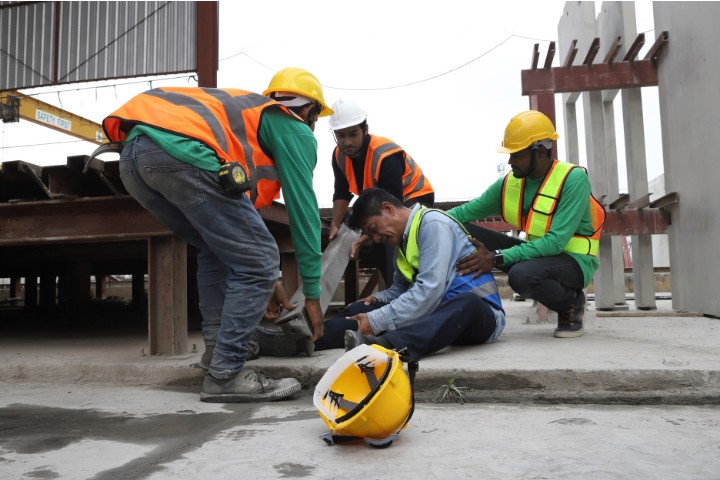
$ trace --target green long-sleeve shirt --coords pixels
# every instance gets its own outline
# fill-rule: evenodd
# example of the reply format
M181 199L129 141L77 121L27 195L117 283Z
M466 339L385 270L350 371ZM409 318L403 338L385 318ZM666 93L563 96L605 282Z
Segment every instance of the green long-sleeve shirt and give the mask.
M321 253L320 231L321 227L317 200L313 187L313 172L317 162L317 141L313 133L307 125L276 109L267 109L263 114L258 133L260 143L275 161L281 185L300 274L302 278L304 295L308 299L318 299L320 295ZM215 152L202 143L192 139L142 125L133 127L126 142L141 134L147 135L159 146L168 153L179 160L206 170L217 171L220 166Z
M532 241L502 250L504 264L511 265L529 259L556 255L560 254L570 238L576 233L589 236L593 233L590 205L591 186L588 176L581 168L575 168L569 174L562 188L557 209L553 217L551 227L545 235ZM501 199L503 180L502 176L480 196L446 212L461 222L472 222L489 216L501 214L502 203ZM598 257L568 253L576 260L583 273L586 287L592 280L593 276L599 265ZM524 218L529 211L536 194L542 183L543 179L534 180L526 177L522 210Z

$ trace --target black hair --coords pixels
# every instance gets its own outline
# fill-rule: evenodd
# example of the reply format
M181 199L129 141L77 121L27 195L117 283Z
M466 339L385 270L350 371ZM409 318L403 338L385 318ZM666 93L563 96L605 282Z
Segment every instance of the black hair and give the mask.
M403 207L401 201L383 189L377 188L368 188L362 192L353 205L348 224L349 227L356 230L360 230L363 221L372 216L378 216L382 214L382 207L383 203L387 202L397 207Z

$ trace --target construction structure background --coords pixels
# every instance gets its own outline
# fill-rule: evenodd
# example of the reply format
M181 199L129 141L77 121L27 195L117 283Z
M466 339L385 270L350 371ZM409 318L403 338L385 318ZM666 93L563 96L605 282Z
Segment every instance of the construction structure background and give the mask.
M657 36L649 58L638 59L639 41L632 2L603 2L596 19L594 2L567 2L558 25L559 67L552 67L554 52L547 53L545 66L537 68L538 51L528 75L542 75L546 69L555 75L551 91L523 90L530 99L529 105L555 118L555 106L560 100L568 161L580 163L576 101L582 96L588 167L594 191L610 210L601 248L601 267L594 280L598 309L621 309L625 298L622 238L630 234L637 308L655 309L652 235L668 233L673 309L720 317L720 299L715 293L715 279L720 263L710 239L718 238L720 223L713 201L712 133L720 127L716 86L720 75L720 61L713 51L720 35L714 27L720 19L719 2L655 2L653 6ZM40 2L13 4L1 2L0 25L3 31L20 31L20 23L37 27L23 29L24 35L2 36L2 51L12 53L2 60L1 92L43 85L181 71L197 71L200 86L214 87L217 67L217 4L213 2ZM27 277L35 268L12 263L8 248L45 249L47 245L95 242L108 245L129 239L148 243L140 250L150 274L149 319L152 354L184 352L183 330L187 331L188 286L187 247L142 213L112 180L106 182L109 197L78 211L77 190L69 190L48 171L17 162L4 163L0 180L0 264L0 276ZM665 191L652 191L647 182L641 86L657 85L660 102ZM289 293L297 286L297 274L282 206L262 212L283 251L283 275ZM88 32L79 27L82 18L117 19L112 25L130 25L142 15L150 20L137 29L97 29L95 43L108 45L84 52L72 48ZM12 202L16 178L26 179L52 202L39 208ZM619 193L615 140L619 134L625 137L629 192ZM103 225L101 216L114 216L114 231L87 232L88 222ZM624 131L618 133L614 120L614 100L619 92L621 97ZM91 273L85 264L70 274L81 287ZM50 211L64 218L38 222L37 217ZM106 178L106 166L99 163L89 173ZM152 49L141 40L149 33L159 38ZM28 72L28 57L37 62ZM139 226L122 219L141 219ZM196 55L196 51L212 52L216 55ZM103 215L87 214L98 208ZM569 83L574 90L562 90Z

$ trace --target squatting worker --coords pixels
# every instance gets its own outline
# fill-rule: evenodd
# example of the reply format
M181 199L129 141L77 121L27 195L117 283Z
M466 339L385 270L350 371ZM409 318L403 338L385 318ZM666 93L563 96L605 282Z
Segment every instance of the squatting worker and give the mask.
M312 74L299 68L290 67L277 72L263 95L243 90L186 87L153 89L136 96L103 120L103 126L110 141L124 141L120 162L121 179L129 193L179 237L199 249L197 277L203 333L209 365L202 387L201 400L209 402L246 402L276 400L292 395L301 389L297 380L289 378L275 380L245 368L249 340L263 316L279 273L279 255L276 242L256 210L270 205L282 189L306 300L305 305L318 339L323 333L322 312L319 304L321 264L320 219L312 179L317 160L317 144L312 129L317 117L332 114L324 100L320 83ZM232 180L221 184L221 165L242 166L234 172Z
M467 203L451 209L447 213L461 222L469 222L500 214L507 223L526 233L527 242L518 242L507 247L508 236L480 228L481 235L472 233L483 242L475 245L479 248L471 260L459 262L460 273L476 268L481 272L490 271L494 266L508 272L509 284L513 290L524 297L538 301L558 314L558 324L553 337L562 338L580 337L584 332L583 322L586 305L586 298L583 290L590 282L599 265L598 255L600 235L605 216L604 207L592 196L590 182L585 168L552 159L551 143L559 137L550 119L540 112L531 110L518 113L507 125L499 152L509 154L509 164L512 171L489 187L481 196Z
M345 218L349 204L354 195L359 195L363 190L373 187L380 188L388 192L407 206L418 203L431 208L434 203L434 191L430 183L420 168L410 155L401 147L388 139L370 134L365 112L357 102L349 99L340 99L331 106L334 112L328 121L337 144L332 155L332 166L334 174L334 187L332 220L329 235L330 241L336 236L339 228ZM375 265L380 271L387 285L391 284L394 267L393 248L380 244L372 244L372 254ZM351 247L351 257L355 258L361 245L370 244L371 240L364 234Z

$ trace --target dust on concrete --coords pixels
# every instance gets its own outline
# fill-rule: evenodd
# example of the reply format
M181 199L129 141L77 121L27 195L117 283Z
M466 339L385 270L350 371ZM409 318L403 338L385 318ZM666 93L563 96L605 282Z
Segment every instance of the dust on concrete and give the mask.
M134 460L120 467L102 472L95 476L96 480L122 479L127 480L143 478L154 472L162 471L164 464L180 458L187 452L195 450L208 441L216 438L229 428L308 419L314 412L300 412L288 417L256 417L252 414L259 408L255 405L227 404L223 412L197 413L192 410L182 410L174 413L142 416L136 416L125 413L116 414L93 409L72 409L20 404L13 404L0 408L0 464L8 460L2 457L2 451L13 451L20 454L39 454L64 448L73 443L88 439L103 440L142 445L157 445L148 455ZM45 468L26 472L25 477L41 479L59 478L56 472ZM305 465L281 465L277 470L297 476L310 474ZM252 435L251 430L240 430L233 432L236 436Z

